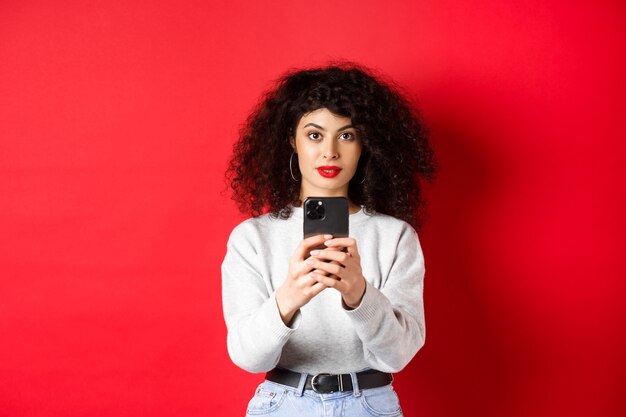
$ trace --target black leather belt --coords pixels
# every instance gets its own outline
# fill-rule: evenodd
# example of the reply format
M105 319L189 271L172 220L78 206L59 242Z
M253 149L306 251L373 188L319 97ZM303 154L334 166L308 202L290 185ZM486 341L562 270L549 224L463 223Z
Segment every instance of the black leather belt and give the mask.
M305 386L305 390L312 390L319 393L331 393L341 391L349 391L353 390L352 380L350 374L327 374L323 373L315 375L307 375ZM393 380L392 374L374 370L368 370L356 373L359 389L363 389L374 388L390 384ZM285 369L279 368L275 368L266 374L266 379L281 384L297 388L299 386L301 374Z

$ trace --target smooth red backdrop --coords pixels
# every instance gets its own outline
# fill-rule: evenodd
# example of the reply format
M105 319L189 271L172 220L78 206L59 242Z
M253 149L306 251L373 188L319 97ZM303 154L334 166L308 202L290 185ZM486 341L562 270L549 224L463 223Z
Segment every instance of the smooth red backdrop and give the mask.
M429 190L431 221L420 234L428 266L425 287L427 343L395 382L406 416L623 416L626 408L625 264L625 188L626 7L618 1L322 1L222 2L198 1L21 1L0 2L0 416L240 416L262 375L250 375L234 366L227 355L221 306L220 267L230 229L244 218L224 194L223 174L237 130L261 93L287 68L321 64L330 59L348 58L382 71L399 83L424 112L441 165L439 180Z

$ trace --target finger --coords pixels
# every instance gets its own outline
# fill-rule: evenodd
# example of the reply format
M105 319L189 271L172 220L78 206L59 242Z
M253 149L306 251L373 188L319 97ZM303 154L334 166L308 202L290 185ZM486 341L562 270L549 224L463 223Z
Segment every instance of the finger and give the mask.
M337 251L341 251L345 248L337 246L335 247L327 247L324 249L322 250Z
M322 269L315 269L312 271L311 272L317 273L323 275L330 275L329 272Z
M343 265L344 265L349 261L350 255L344 252L331 249L325 250L315 250L311 252L313 258L320 260L324 260L335 261Z
M290 264L290 273L289 275L292 279L297 280L301 277L311 272L314 268L303 261L292 261Z
M334 278L338 280L342 280L340 279L342 278L333 274L330 274L324 271L318 270L313 271L313 272L317 271L321 271L322 275L325 275L331 278ZM336 261L327 261L325 262L330 262L331 264L338 265L341 267L343 267L343 265L342 265Z
M302 279L297 283L297 287L303 295L309 298L312 298L317 295L326 288L328 288L324 284L319 282L315 279L309 274L300 278Z
M312 297L316 296L317 295L327 288L329 287L325 285L326 284L320 282L316 282L311 288L310 295L311 293Z
M336 279L340 280L341 278L329 273L326 271L320 269L316 269L310 266L306 265L306 269L296 275L293 279L297 282L297 286L302 289L309 287L316 282L311 276L311 272L317 274L321 276L325 276L332 277Z
M346 247L356 245L356 240L352 238L346 237L342 238L335 238L329 239L325 241L324 242L325 245L331 247L338 247L336 246Z
M341 277L337 276L333 274L329 274L328 272L318 269L315 269L309 272L317 273L323 276L327 276L331 278L334 278L338 280L341 280ZM325 261L323 262L328 262L335 265L339 265L340 267L344 267L339 262L335 261Z
M327 239L324 243L331 246L347 246L356 244L356 240L354 238L346 237L337 237L335 238Z
M311 274L312 276L317 282L322 284L327 287L336 288L339 284L341 281L335 278L323 276L316 274Z
M320 269L328 274L335 275L340 278L342 272L345 268L341 265L334 263L329 263L317 260L315 260L310 258L307 262L307 264L317 269Z
M323 244L324 241L327 240L329 235L316 235L303 239L295 250L294 255L295 259L302 260L307 256L310 249L312 247Z
M320 269L312 269L309 273L313 272L321 275L329 275L328 272Z
M347 248L347 253L354 257L358 257L359 256L357 244L355 239L351 238L336 238L325 241L324 244L328 247L343 247Z

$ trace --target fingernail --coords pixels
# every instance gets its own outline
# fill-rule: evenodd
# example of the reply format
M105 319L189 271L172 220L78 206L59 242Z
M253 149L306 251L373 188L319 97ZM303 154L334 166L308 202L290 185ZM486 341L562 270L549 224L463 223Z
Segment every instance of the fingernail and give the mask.
M333 236L329 234L325 234L324 237L326 239L332 239Z
M314 265L315 263L315 261L313 260L309 259L304 262L309 265Z
M330 245L331 241L332 240L328 240L323 243L327 246Z
M313 256L317 255L321 252L318 250L313 250L309 253Z

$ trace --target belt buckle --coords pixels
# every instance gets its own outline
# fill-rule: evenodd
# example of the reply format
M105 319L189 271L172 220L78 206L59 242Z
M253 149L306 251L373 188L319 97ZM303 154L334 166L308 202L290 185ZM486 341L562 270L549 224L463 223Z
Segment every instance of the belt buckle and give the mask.
M316 387L316 379L321 376L330 376L334 374L322 373L321 373L313 376L311 380L311 386L314 392L319 393L324 393L319 391L318 391ZM336 374L336 375L338 382L338 387L339 391L343 391L343 382L340 374ZM333 393L336 391L331 391L328 393Z

